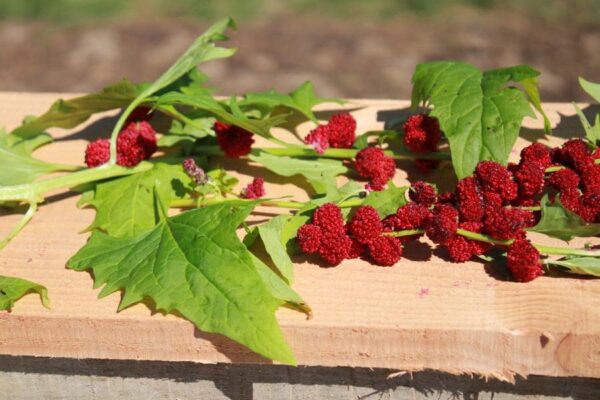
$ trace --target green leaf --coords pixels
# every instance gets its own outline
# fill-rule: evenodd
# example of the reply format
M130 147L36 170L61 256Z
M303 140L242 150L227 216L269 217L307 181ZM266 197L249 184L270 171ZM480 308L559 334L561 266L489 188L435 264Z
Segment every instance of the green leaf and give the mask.
M431 115L439 120L442 129L449 142L454 169L457 176L461 178L471 175L480 160L492 160L506 164L510 153L517 138L523 118L527 116L535 117L528 103L526 96L518 89L505 87L511 78L520 79L528 75L509 70L496 70L485 73L468 64L453 62L433 62L418 65L413 76L412 106L417 107L422 101L433 105Z
M53 103L49 110L42 115L25 123L11 132L13 134L23 138L27 138L42 132L51 127L72 128L87 120L94 113L125 107L138 95L141 87L125 79L115 84L107 87L96 93L90 94L69 100L64 100L60 99Z
M596 102L600 102L600 84L596 83L593 83L584 79L580 77L579 80L580 85L588 95L590 95Z
M305 313L310 316L312 312L310 306L302 299L300 295L296 292L275 272L257 257L252 254L252 257L256 267L256 269L263 281L274 297L283 301L289 305Z
M235 53L235 49L224 48L215 46L214 42L227 40L228 38L225 34L228 28L235 28L235 24L232 18L224 18L213 25L199 37L195 41L175 63L157 79L145 88L135 99L133 103L137 103L141 100L149 97L172 84L183 77L191 71L200 63L212 60L230 57Z
M272 137L270 132L271 128L280 124L285 121L285 116L277 116L272 118L262 119L253 119L249 118L243 114L230 112L209 93L195 90L191 92L174 92L166 93L157 100L158 106L171 105L182 105L192 107L198 110L202 110L210 113L225 123L237 126L255 134L265 137Z
M201 330L220 333L244 345L263 356L289 364L295 364L294 356L285 342L274 315L276 308L281 304L264 284L250 253L237 237L236 230L252 210L256 203L243 201L232 201L189 211L163 221L150 230L132 238L114 238L95 231L88 242L68 263L69 268L81 271L92 268L96 286L105 285L99 296L104 296L122 289L124 293L119 309L123 309L146 298L152 299L158 309L171 313L176 311L191 321Z
M254 107L265 108L271 111L276 108L283 108L283 111L292 110L301 114L316 123L319 123L312 110L316 105L324 103L333 102L340 104L344 104L343 100L331 98L322 98L317 96L314 89L314 85L310 81L306 81L293 91L286 95L272 90L262 92L245 94L243 101L239 104L243 108Z
M382 191L373 191L363 200L363 205L368 205L374 207L382 218L388 215L396 213L397 209L407 203L406 196L406 191L410 188L406 187L397 187L390 182L390 183L386 189Z
M114 237L129 237L134 236L155 226L158 221L156 216L160 214L154 199L154 191L156 190L161 202L167 205L172 198L177 197L176 189L183 191L185 187L190 186L191 180L179 164L173 165L158 163L150 170L97 184L93 199L88 203L96 208L96 216L94 221L86 230L99 229Z
M248 155L251 160L260 164L269 170L281 176L289 177L297 175L304 176L317 193L325 193L328 189L336 187L335 176L346 173L348 170L341 161L324 159L318 160L304 160L295 158L276 156L261 151L258 155L254 154Z
M540 72L526 65L520 65L518 66L496 69L484 72L484 75L488 77L494 76L504 82L514 81L521 84L528 97L529 101L541 115L544 121L544 129L547 134L551 134L552 132L551 123L541 104L541 100L539 92L539 86L538 79Z
M47 290L44 286L38 284L30 281L18 278L5 276L0 276L0 310L11 310L17 300L29 293L38 293L40 297L43 306L49 309L49 300Z
M595 122L594 126L590 125L590 124L586 117L578 106L573 102L574 107L584 129L586 134L587 139L591 144L596 145L599 140L600 142L600 114L596 114Z
M7 135L0 131L0 186L30 183L38 177L51 172L62 170L64 166L45 162L34 158L30 156L31 151L42 144L47 143L47 139L45 135L36 135L31 138L18 141L13 141L9 140L14 134ZM8 145L12 142L12 146Z
M595 236L600 233L600 224L590 224L585 222L581 217L565 208L561 203L558 197L551 204L547 195L541 200L542 214L539 224L527 229L530 231L542 233L552 237L558 238L568 242L574 237L588 237Z
M548 263L554 265L559 266L565 269L571 273L583 275L588 275L600 277L600 259L596 257L567 257L557 260L549 260Z
M284 279L286 280L288 284L292 284L294 277L294 266L287 252L282 236L283 228L292 216L290 215L280 215L259 226L258 229L258 234L262 241L267 252Z

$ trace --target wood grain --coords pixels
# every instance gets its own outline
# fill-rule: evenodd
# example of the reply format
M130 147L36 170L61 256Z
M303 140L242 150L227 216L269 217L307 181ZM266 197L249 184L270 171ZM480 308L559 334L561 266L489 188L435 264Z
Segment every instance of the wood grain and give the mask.
M277 315L301 365L378 367L412 371L430 369L454 373L470 373L510 380L516 375L578 376L600 378L600 280L575 278L558 274L542 277L528 284L508 282L503 268L476 263L452 264L427 251L427 246L411 246L406 251L406 258L392 268L375 267L359 260L348 261L336 268L324 268L301 259L296 260L296 289L313 308L315 316L310 320L293 310L281 309ZM52 310L45 310L34 296L28 296L19 302L11 313L0 313L0 354L82 358L215 362L268 362L223 337L197 331L191 323L176 317L154 313L143 303L116 314L119 293L98 301L90 275L67 270L64 262L86 242L87 234L78 234L93 220L93 210L76 210L77 195L58 192L44 205L29 226L0 253L0 274L18 276L44 284L50 291ZM56 145L42 149L35 154L42 159L67 163L81 163L86 139L99 134L108 135L113 119L103 116L73 131L50 131L59 139ZM0 126L15 127L25 115L43 112L59 94L0 93ZM407 101L354 100L347 106L358 119L359 131L382 128L385 121L406 113ZM527 120L523 138L554 144L581 131L570 104L547 104L545 108L558 128L552 138L542 135L540 121ZM268 181L267 190L270 195L289 194L300 200L307 197L303 191L243 161L226 162L244 181L249 179L242 173L263 174ZM406 179L428 179L411 169L410 164L401 164L395 182L406 185ZM6 214L0 216L0 233L6 232L18 217ZM450 169L445 167L436 179L442 187L453 184ZM264 209L253 218L263 220L271 210ZM559 242L538 236L535 241L550 244ZM305 133L311 126L305 123L298 129ZM521 137L518 148L528 142ZM583 245L582 240L570 244Z

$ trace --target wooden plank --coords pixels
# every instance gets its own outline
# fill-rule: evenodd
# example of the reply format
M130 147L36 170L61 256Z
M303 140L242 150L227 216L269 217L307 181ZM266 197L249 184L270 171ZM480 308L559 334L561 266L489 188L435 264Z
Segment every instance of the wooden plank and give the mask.
M392 268L375 267L359 260L348 261L336 268L323 268L300 259L296 260L297 281L294 287L314 309L314 319L306 320L302 314L282 308L277 315L301 365L378 367L412 371L432 369L453 373L471 373L511 380L516 375L530 375L600 377L600 280L571 278L564 275L545 276L525 285L503 280L503 272L478 263L451 264L417 246L406 249L406 258ZM33 295L19 302L12 313L0 313L0 354L81 358L126 359L204 362L268 362L221 336L201 333L185 320L153 313L142 303L117 314L118 293L98 301L90 275L66 270L65 261L86 242L87 234L77 234L91 222L94 210L75 210L76 196L57 193L40 211L28 227L0 253L0 274L20 276L46 285L50 291L52 310L43 309ZM113 120L103 118L75 131L52 131L61 140L54 146L41 149L37 154L40 158L68 163L81 163L86 137L101 132L108 135ZM0 97L0 124L10 128L17 125L23 116L42 112L59 95L2 93ZM382 128L384 121L406 112L407 101L355 100L350 105L359 123L359 131ZM570 104L547 104L546 109L558 129L554 138L544 137L539 130L542 122L527 120L525 138L554 144L580 130ZM266 189L270 195L290 194L299 199L307 198L303 191L241 161L227 163L244 180L249 180L238 171L264 175L269 182ZM16 215L5 215L0 218L0 232L5 232L16 220ZM451 170L435 175L442 186L452 184ZM400 170L395 179L397 184L406 184L407 172ZM404 165L411 179L427 179ZM535 241L560 244L539 236ZM518 148L529 142L519 139ZM300 128L305 132L310 126L306 124ZM583 245L580 239L572 245Z

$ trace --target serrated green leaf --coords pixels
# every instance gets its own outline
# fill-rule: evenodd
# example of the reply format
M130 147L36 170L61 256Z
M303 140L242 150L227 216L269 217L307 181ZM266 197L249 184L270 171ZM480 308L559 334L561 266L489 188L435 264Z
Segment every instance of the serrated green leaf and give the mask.
M86 230L99 229L114 237L129 237L134 236L155 226L157 222L156 217L158 213L154 198L154 192L156 191L162 202L168 204L171 198L177 197L176 190L182 191L191 184L191 180L180 165L171 165L163 163L156 163L153 168L147 171L97 184L93 199L86 198L92 206L96 208L96 216L94 221Z
M362 204L374 207L382 218L388 215L396 213L397 209L407 203L406 196L406 191L410 188L406 187L397 187L390 182L390 183L386 189L382 191L373 191L365 198Z
M168 312L176 311L191 321L201 330L220 333L244 345L263 356L289 364L295 363L292 352L285 342L274 315L275 310L282 303L271 294L257 271L250 253L237 237L236 230L255 206L254 202L232 201L189 211L163 221L150 230L132 238L113 238L100 232L94 232L88 242L68 263L69 268L81 271L92 269L97 286L104 285L101 296L120 290L124 292L120 309L127 307L148 297L152 299L158 309Z
M158 98L157 103L159 106L170 105L182 105L192 107L197 110L202 110L212 114L225 123L237 126L255 134L265 137L272 137L270 132L271 128L280 124L285 121L285 116L280 116L264 119L252 119L243 114L233 113L228 110L209 93L203 91L193 90L195 91L177 92L173 92L167 93Z
M340 104L344 104L343 100L331 98L322 98L317 96L314 89L314 85L310 81L306 81L293 91L288 94L279 93L273 90L255 93L249 93L244 96L244 100L239 105L244 108L255 107L272 110L278 107L295 111L316 123L319 122L314 114L313 109L316 105L324 103L333 102Z
M600 114L596 114L595 122L594 126L590 125L590 124L586 117L578 106L573 102L574 107L582 125L586 134L586 137L590 143L595 145L600 139Z
M43 286L33 282L19 278L4 276L0 276L0 310L11 310L17 300L29 293L35 293L39 294L43 306L49 309L49 301L47 289Z
M259 237L260 237L268 254L284 279L286 280L288 284L292 284L294 277L294 266L287 252L282 235L283 228L292 216L290 215L281 215L271 219L266 223L262 224L257 228Z
M583 275L600 276L600 258L594 257L567 257L557 260L549 260L548 262L549 264L559 266L565 269L571 273Z
M251 160L260 164L269 170L279 175L289 177L299 175L304 176L317 193L325 193L332 188L336 187L335 177L348 171L341 161L324 159L318 160L305 160L294 158L277 156L269 154L265 152L261 152L257 154L248 155Z
M107 87L98 92L90 94L69 100L57 100L46 113L25 123L12 131L12 134L24 138L28 138L51 127L67 128L72 128L87 120L94 113L125 107L138 95L141 87L132 83L125 79L115 84Z
M412 106L416 108L422 101L434 106L431 115L437 118L450 146L453 165L456 175L461 178L471 175L480 160L492 160L505 164L516 140L523 118L527 116L535 117L526 98L520 90L506 87L507 82L514 77L523 78L517 72L505 69L484 73L469 64L454 62L434 62L418 65L413 76Z
M541 202L541 211L542 215L538 224L533 227L527 229L527 230L540 233L566 241L570 241L574 237L589 237L598 235L600 232L600 224L590 224L586 222L578 215L566 209L561 203L558 197L551 204L546 194Z

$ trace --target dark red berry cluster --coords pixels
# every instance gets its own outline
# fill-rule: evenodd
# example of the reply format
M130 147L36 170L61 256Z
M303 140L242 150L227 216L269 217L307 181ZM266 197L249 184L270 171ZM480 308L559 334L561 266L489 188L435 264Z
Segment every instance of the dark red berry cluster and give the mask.
M137 165L143 160L150 158L157 149L157 143L156 132L150 123L143 121L129 123L120 133L117 139L117 164L123 166L132 167ZM96 167L109 161L110 155L110 141L107 139L98 139L93 142L89 143L85 152L85 163L90 168Z
M252 180L241 192L240 197L247 199L256 199L260 198L264 196L266 192L264 186L264 179L261 177L257 177Z
M338 148L350 148L354 145L357 124L355 119L350 113L340 113L332 116L325 125L320 125L309 133L305 138L305 142L313 146L318 154L323 154L329 147Z
M596 160L600 158L600 148L592 149L587 143L580 139L573 139L566 142L559 148L553 149L550 153L551 161L553 166L562 166L563 168L548 175L546 180L547 184L558 192L558 197L565 208L576 213L588 222L600 222L600 164L596 164Z
M312 222L304 225L298 230L297 241L300 248L306 254L317 254L327 263L334 266L346 259L362 257L369 258L375 265L390 266L394 264L401 258L402 252L401 242L394 237L384 236L384 225L376 210L370 206L360 206L347 224L344 220L340 209L336 204L328 203L315 210L312 218Z
M415 153L429 153L438 151L438 146L441 136L441 132L438 120L425 114L416 114L409 117L403 126L404 133L403 140L406 147L411 151ZM439 160L416 159L415 164L420 171L426 172L439 166Z
M246 130L236 126L227 124L220 121L216 121L213 128L215 132L217 142L221 150L224 152L227 157L235 158L239 158L250 153L252 144L254 143L253 134Z
M386 156L382 149L378 147L367 147L358 152L355 159L354 166L360 176L369 180L369 182L366 187L370 190L378 191L382 190L390 179L392 179L395 174L396 169L395 160L391 157Z

